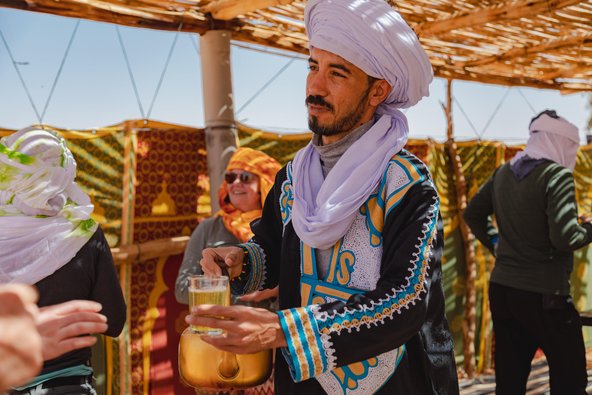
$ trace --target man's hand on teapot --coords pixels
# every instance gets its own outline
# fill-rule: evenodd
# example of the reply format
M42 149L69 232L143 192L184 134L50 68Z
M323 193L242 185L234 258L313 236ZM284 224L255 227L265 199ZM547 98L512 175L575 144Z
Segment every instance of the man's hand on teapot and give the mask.
M191 308L191 315L186 316L186 322L191 325L205 326L222 329L226 333L218 336L202 336L202 340L219 349L237 354L249 354L259 352L267 349L285 347L287 343L280 324L278 315L265 309L242 306L199 305Z
M244 251L242 248L234 246L227 246L229 247L207 248L202 251L202 258L200 261L200 265L205 275L214 276L222 275L222 271L220 265L225 265L229 273L230 278L234 278L239 276L242 270L244 255Z

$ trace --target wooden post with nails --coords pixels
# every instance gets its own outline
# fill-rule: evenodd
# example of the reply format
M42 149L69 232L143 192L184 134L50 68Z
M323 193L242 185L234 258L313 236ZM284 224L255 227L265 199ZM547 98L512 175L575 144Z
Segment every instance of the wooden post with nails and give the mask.
M475 376L475 343L476 321L476 268L474 244L473 242L474 238L469 228L462 218L467 205L467 185L462 167L462 163L458 153L458 148L454 139L454 132L452 114L452 80L448 80L447 87L447 99L445 110L447 122L447 139L446 146L454 173L454 177L456 192L456 201L458 222L461 231L465 254L466 267L465 308L465 315L463 323L463 348L464 360L463 367L468 377L471 378Z

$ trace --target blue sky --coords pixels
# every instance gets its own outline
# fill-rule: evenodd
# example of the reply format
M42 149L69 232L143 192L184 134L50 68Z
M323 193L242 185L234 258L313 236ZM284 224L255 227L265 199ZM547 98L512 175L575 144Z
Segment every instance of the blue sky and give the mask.
M142 117L123 55L115 25L81 20L44 118L44 123L59 127L76 129L100 127ZM586 124L592 111L587 104L587 94L562 95L558 92L524 88L513 88L455 81L453 87L455 101L454 120L456 137L460 140L475 139L479 133L483 139L498 139L510 142L523 142L527 137L527 125L534 113L552 107L580 128L583 138ZM0 8L0 28L40 113L43 109L78 19ZM156 120L203 127L203 105L198 36L182 33L177 36L177 42L150 117ZM285 133L305 131L304 83L308 64L301 58L293 61L282 74L237 115L238 119L252 126ZM119 28L145 113L147 113L176 33L125 27ZM239 109L291 59L233 45L232 56L235 108ZM0 126L17 129L37 122L37 118L18 77L4 43L0 39ZM432 94L406 113L409 119L410 137L444 139L446 133L445 118L440 104L445 100L445 80L435 79L430 88Z

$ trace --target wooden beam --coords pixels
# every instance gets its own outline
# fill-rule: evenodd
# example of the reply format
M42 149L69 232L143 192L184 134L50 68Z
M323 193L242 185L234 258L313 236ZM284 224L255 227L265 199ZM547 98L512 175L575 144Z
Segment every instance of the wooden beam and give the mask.
M480 72L444 65L440 66L434 65L433 67L435 76L446 79L452 79L484 83L505 86L522 86L540 89L545 89L558 90L565 94L581 92L588 92L592 91L592 87L584 85L575 86L570 83L568 88L562 83L557 83L552 80L544 80L535 78L518 76L514 77L502 76L488 73L488 71ZM308 49L304 46L295 45L289 48L277 44L277 40L271 39L264 39L244 30L239 30L232 35L234 39L249 43L266 46L283 50L288 50L308 56Z
M81 0L32 0L25 2L10 0L0 0L0 7L13 8L29 11L45 13L67 17L80 18L102 22L113 23L126 26L162 30L177 31L181 23L183 23L181 31L202 34L211 29L237 30L242 24L236 20L230 21L208 21L205 15L195 12L170 12L166 14L158 12L143 11L133 6L125 6L112 4L106 1L96 2Z
M164 256L169 256L179 254L184 251L189 240L189 236L182 236L170 238L153 240L151 241L139 244L131 244L111 249L115 265L131 264L135 264L156 258L160 258Z
M284 5L292 3L295 0L218 0L202 6L202 11L211 13L214 19L225 20L230 20L235 18L238 16L261 9L263 9L279 5Z
M587 63L583 64L580 64L577 66L564 69L558 70L554 72L544 74L543 78L552 80L558 78L571 78L579 74L592 74L592 64ZM589 80L592 80L592 75L590 75Z
M10 8L14 8L18 9L25 10L28 8L28 4L26 0L3 0L0 4L4 7Z
M536 45L526 46L513 48L503 53L482 58L462 63L456 63L453 65L460 67L470 67L481 66L496 62L499 62L522 56L526 56L538 53L546 52L564 47L581 45L592 42L592 33L587 33L583 34L579 34L546 41Z
M416 26L418 32L426 34L424 40L436 42L441 40L444 44L429 46L431 59L436 75L446 79L456 79L508 86L526 86L544 89L552 89L568 92L590 91L590 79L577 78L573 81L553 81L557 78L569 77L580 68L571 70L566 67L575 67L578 60L572 58L562 61L567 57L559 54L557 60L546 62L545 67L538 71L531 68L520 70L505 70L508 66L502 61L523 56L529 61L533 58L538 61L537 52L550 52L559 48L570 48L580 44L588 48L592 39L592 33L584 29L574 28L570 36L545 41L536 45L524 46L494 55L486 51L478 53L468 51L457 53L455 44L464 44L459 35L447 40L441 35L431 33L458 28L480 26L484 23L508 20L522 16L530 17L536 13L542 14L585 1L581 0L507 0L503 5L475 9L462 13L451 14L449 18L424 23ZM163 6L159 6L158 0L127 1L110 0L0 0L0 6L130 26L162 30L177 31L182 21L182 31L203 34L209 30L231 30L233 39L308 55L307 41L303 31L296 29L295 23L287 22L290 28L261 26L247 18L234 18L229 20L213 19L203 9L207 6L216 12L227 12L236 6L242 10L232 12L245 12L271 6L291 3L292 0L217 0L201 6L201 2L187 2L181 9L168 7L163 0ZM288 7L278 8L269 12L279 10L285 13L292 9L296 10L293 16L298 16L305 3L295 2ZM463 59L462 62L444 64L440 61L443 57ZM281 18L265 17L265 11L260 18L273 23L283 23ZM470 60L466 61L460 56L471 56ZM230 19L230 15L215 14ZM467 30L467 34L472 35L473 31Z
M268 47L275 48L286 51L290 51L304 55L308 58L309 54L309 50L307 46L307 42L303 42L302 45L298 45L297 43L293 42L291 48L284 45L279 45L278 42L277 37L272 37L272 39L265 39L261 37L257 36L253 30L240 30L233 33L233 39L247 43L250 43Z
M582 0L520 0L500 4L490 7L478 9L474 11L457 14L450 18L421 23L413 28L419 36L434 34L481 25L491 22L501 22L558 10L562 8L577 4L582 2Z
M561 89L561 85L551 81L543 81L532 78L522 77L511 77L487 74L470 71L464 71L445 66L434 66L434 75L441 78L469 81L506 86L525 86L542 89Z

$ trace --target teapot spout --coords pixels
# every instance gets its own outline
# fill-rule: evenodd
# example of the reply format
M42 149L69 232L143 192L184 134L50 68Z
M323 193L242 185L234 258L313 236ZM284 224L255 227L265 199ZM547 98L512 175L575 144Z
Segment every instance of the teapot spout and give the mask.
M218 373L220 377L224 380L232 380L238 376L240 369L235 353L223 352L221 356L220 360L218 364Z

